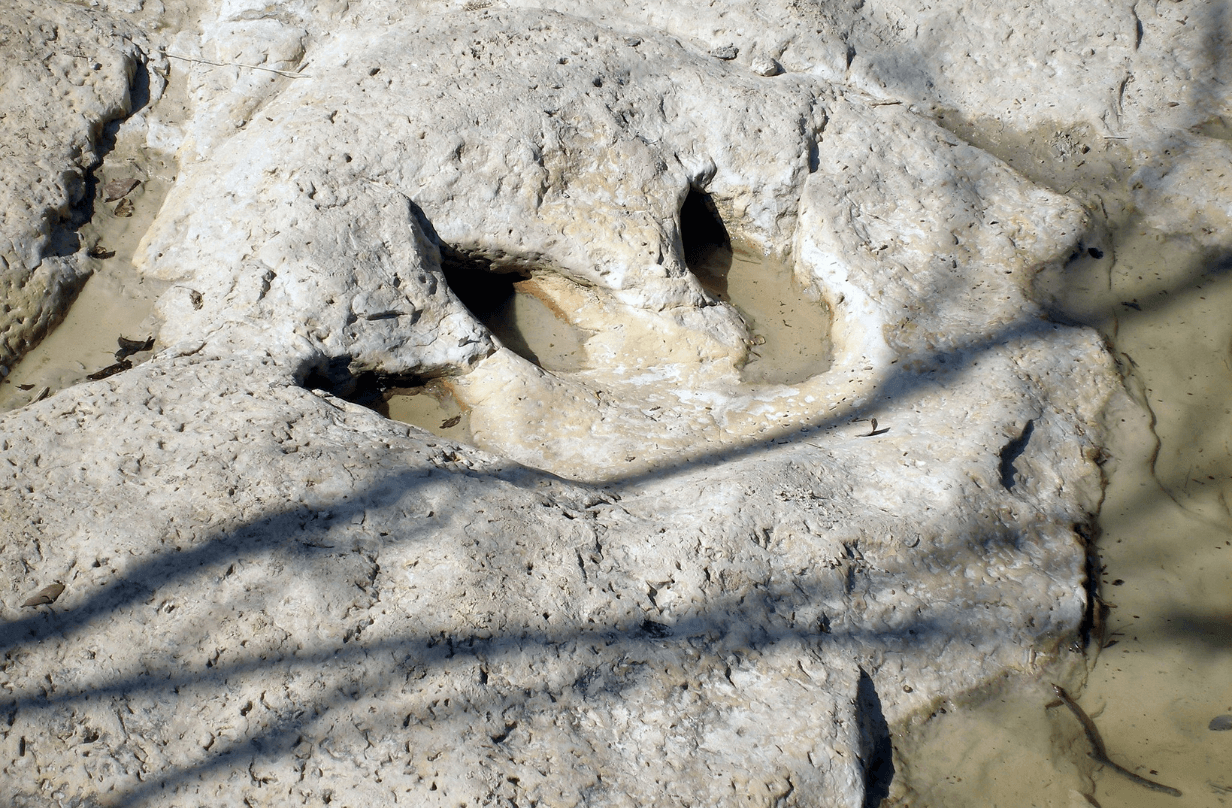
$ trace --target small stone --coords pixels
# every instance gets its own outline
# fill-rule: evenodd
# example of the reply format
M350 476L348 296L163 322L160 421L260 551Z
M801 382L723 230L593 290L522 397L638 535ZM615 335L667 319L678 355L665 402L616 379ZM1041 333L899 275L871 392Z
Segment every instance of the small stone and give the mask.
M715 58L726 61L734 60L738 56L739 50L734 44L729 44L712 49L709 54Z
M779 75L783 72L783 68L775 59L767 57L757 57L752 61L751 68L755 74L764 77L771 77Z
M137 178L124 178L110 181L103 188L105 202L112 202L124 198L141 183Z
M1225 714L1216 717L1209 723L1208 728L1213 731L1225 731L1232 730L1232 715Z

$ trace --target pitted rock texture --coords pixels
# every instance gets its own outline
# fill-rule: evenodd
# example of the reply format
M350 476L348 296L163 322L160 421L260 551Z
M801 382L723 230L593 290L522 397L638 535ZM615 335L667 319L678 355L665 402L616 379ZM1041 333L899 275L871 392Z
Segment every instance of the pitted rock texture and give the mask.
M85 220L73 209L87 199L88 173L98 165L103 126L132 112L134 85L148 98L151 83L145 68L147 57L134 38L141 39L141 31L107 16L63 4L15 0L0 9L0 134L0 297L5 301L0 317L0 375L7 375L10 367L55 324L90 271L73 229Z
M742 444L767 430L834 419L876 395L897 360L1038 328L1039 311L1023 294L1032 273L1069 255L1087 223L1076 204L1023 181L994 160L912 113L840 95L801 77L764 78L658 36L629 37L560 14L539 11L436 16L404 28L357 27L310 54L312 78L294 79L215 155L187 167L145 243L145 270L180 285L162 301L165 343L219 342L223 354L259 350L299 368L344 366L393 374L463 374L496 348L446 288L433 246L416 233L427 225L450 251L490 262L494 271L523 271L585 333L586 373L551 376L502 351L456 382L481 445L542 469L586 479L647 471L662 462ZM797 279L820 295L833 313L836 361L830 372L790 389L747 391L737 380L749 339L733 309L714 305L685 266L678 210L692 187L707 192L734 236L792 258ZM819 234L839 233L847 243L816 245ZM233 211L225 222L213 213L222 205ZM801 230L801 217L823 226ZM849 268L866 267L855 283Z
M1029 650L1066 639L1083 611L1080 544L1040 497L1003 495L996 510L970 512L963 500L999 486L991 461L960 491L917 467L909 476L860 468L861 440L837 441L824 453L803 444L766 447L702 472L681 472L618 490L581 487L459 447L441 444L362 408L292 386L273 363L165 357L4 417L5 456L22 460L3 485L5 579L23 583L59 579L67 588L52 608L8 614L4 632L6 782L20 795L121 803L368 800L447 805L494 798L578 804L770 803L791 795L802 804L860 804L865 775L856 692L861 669L874 672L891 721L998 670L1027 666ZM915 514L908 532L899 513Z
M423 9L377 2L340 8L226 2L161 46L184 57L251 67L180 61L192 96L176 184L143 243L140 270L173 284L160 302L159 354L145 364L0 417L3 600L0 783L21 804L256 804L861 805L883 785L885 730L1010 671L1028 671L1074 640L1087 610L1083 524L1100 503L1096 417L1116 380L1098 337L1046 321L1027 292L1037 271L1062 267L1090 226L1080 205L1032 183L914 111L817 76L766 69L757 58L792 59L758 45L673 39L682 18L605 21L540 10ZM728 232L788 262L801 292L817 295L831 313L832 367L801 384L744 385L738 373L751 345L740 312L707 294L685 264L680 209L690 191L710 195ZM585 336L583 369L551 374L510 352L460 302L441 265L465 259L528 275ZM368 373L446 378L470 410L477 447L445 441L308 386ZM55 580L66 588L51 606L20 605Z
M93 436L123 431L135 439L97 447L83 463L40 462L45 481L25 480L24 501L48 505L71 480L94 481L103 498L43 519L5 499L9 530L68 564L57 575L73 582L52 613L19 617L5 625L6 747L22 746L3 776L20 793L39 794L40 774L65 752L77 758L49 787L69 800L136 802L186 799L402 802L449 805L472 799L619 804L669 804L679 797L760 801L801 788L832 803L850 803L860 791L861 773L854 757L836 753L860 746L853 708L856 666L817 643L815 606L796 629L766 607L792 594L767 587L783 558L742 536L738 555L755 560L759 581L736 572L729 542L682 529L664 538L655 517L628 511L614 494L585 490L455 448L429 445L412 431L352 405L287 386L267 365L159 360L43 412L18 415L42 422L5 426L44 437L39 452L63 445L67 432ZM665 603L692 589L694 604L687 621L667 621L648 605L646 569L674 557L656 582ZM846 575L837 543L822 553L840 590ZM63 659L49 691L36 683L52 659ZM52 534L76 537L66 555L40 538ZM767 747L758 728L773 725L780 742ZM5 572L19 575L20 558L6 551ZM726 531L750 529L694 513ZM723 609L705 602L704 591L722 592ZM818 550L805 540L799 565ZM740 591L755 598L741 616Z
M745 236L762 246L790 243L799 189L824 118L808 82L759 78L661 38L634 39L562 15L538 12L434 18L397 28L363 28L340 35L311 55L312 78L292 81L219 151L188 169L146 241L146 270L171 279L193 271L205 285L261 272L234 263L248 253L274 273L272 288L301 283L298 274L325 275L335 268L321 259L304 267L302 230L329 230L356 243L339 245L323 233L322 256L347 252L360 267L382 255L389 238L350 227L371 218L364 195L405 197L430 221L438 237L456 251L491 262L494 270L551 269L578 283L613 291L619 301L654 310L674 309L678 318L723 342L709 354L735 351L740 338L729 311L706 309L707 300L685 267L675 217L691 185L706 186ZM176 308L167 340L202 337L219 310L240 309L224 290L204 289L201 309ZM203 212L224 198L249 206L225 229ZM438 278L414 273L385 285L438 288ZM275 293L258 319L275 321L289 310ZM400 361L371 358L357 360L393 373L409 370ZM331 352L350 349L338 325L322 338L339 343ZM305 303L337 294L305 291ZM424 326L435 327L441 315L422 317ZM474 360L474 351L451 361Z

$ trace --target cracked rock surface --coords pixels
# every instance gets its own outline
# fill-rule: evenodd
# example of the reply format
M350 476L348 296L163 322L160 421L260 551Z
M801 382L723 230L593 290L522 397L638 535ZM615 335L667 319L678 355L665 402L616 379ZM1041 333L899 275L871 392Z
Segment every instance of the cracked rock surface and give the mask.
M1009 672L1031 672L1076 639L1089 605L1082 531L1101 501L1097 416L1117 381L1097 335L1047 321L1029 293L1037 272L1064 267L1091 226L1078 202L1037 185L907 106L872 96L859 75L843 83L822 32L880 24L874 17L829 21L810 42L793 11L765 11L783 37L708 41L698 20L616 3L607 12L370 3L153 5L134 1L92 12L56 3L38 12L116 49L115 66L87 74L92 108L52 102L57 164L23 153L5 164L5 194L38 202L0 221L10 268L48 259L54 211L68 211L103 124L132 111L131 94L167 53L192 102L184 120L159 120L156 102L141 111L150 140L178 139L179 173L133 263L170 286L158 303L157 353L145 363L0 416L0 785L21 805L252 804L861 805L883 793L889 729ZM786 263L798 291L829 313L830 368L802 382L748 384L739 375L753 343L740 311L709 293L688 265L682 208L690 194L706 194L731 238ZM522 276L583 335L581 369L549 372L511 351L465 306L446 269L461 262ZM474 446L434 436L343 399L365 373L447 380L470 415ZM51 605L21 606L53 581L65 587ZM30 108L0 119L0 126L39 128ZM81 75L42 77L66 97ZM20 47L50 47L24 27ZM36 305L53 312L64 300L48 293Z

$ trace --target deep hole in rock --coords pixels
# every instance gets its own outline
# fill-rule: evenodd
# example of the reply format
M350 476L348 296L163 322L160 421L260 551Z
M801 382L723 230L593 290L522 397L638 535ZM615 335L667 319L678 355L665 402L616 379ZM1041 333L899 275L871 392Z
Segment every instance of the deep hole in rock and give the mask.
M686 264L708 293L737 309L747 326L750 349L749 359L742 370L743 381L753 384L798 384L829 369L832 354L829 338L831 314L818 293L806 289L796 282L790 266L732 238L719 215L717 206L708 194L694 188L687 196L680 210L680 231Z
M451 289L461 302L480 320L485 322L515 294L514 283L526 276L517 273L492 271L492 262L482 258L472 257L446 246L442 246L442 270Z
M730 236L719 215L717 208L710 195L696 189L691 189L682 205L680 213L680 230L686 262L696 272L693 265L702 263L716 250L730 250L732 245Z
M366 377L370 385L377 377L373 374L366 374L359 377L353 376L350 368L351 356L333 357L309 369L300 383L302 387L311 390L321 390L356 403L366 403L366 395L360 392L359 381Z

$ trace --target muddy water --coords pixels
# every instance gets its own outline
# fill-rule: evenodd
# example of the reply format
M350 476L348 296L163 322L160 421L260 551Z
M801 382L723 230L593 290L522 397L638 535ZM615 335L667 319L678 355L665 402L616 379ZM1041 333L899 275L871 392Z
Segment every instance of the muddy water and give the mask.
M377 411L388 418L420 427L433 434L463 442L472 442L469 424L469 414L459 403L446 383L439 379L422 386L391 388L386 394L383 401L376 406Z
M830 315L825 303L795 282L789 266L744 247L709 246L689 263L692 269L709 293L737 309L748 328L749 359L741 370L741 381L748 386L800 383L828 370L831 360L829 337ZM585 349L588 333L571 323L568 315L534 279L515 283L507 300L477 315L504 346L552 374L568 374L588 370ZM424 428L435 434L466 439L460 427L440 427L463 410L444 385L430 388L390 390L385 397L383 409L392 418Z
M512 285L512 295L479 318L503 346L546 370L555 373L569 373L584 369L583 333L568 322L566 314L541 292L535 281L522 281ZM465 442L472 442L469 426L469 411L461 405L445 380L435 380L423 386L388 389L376 409L389 418L420 427L433 434Z
M506 347L550 372L574 372L583 368L583 334L569 323L566 314L538 292L539 288L532 280L513 284L514 293L490 315L483 318L483 322Z
M92 219L77 232L92 273L60 324L19 362L0 385L0 410L12 409L85 380L87 375L113 364L119 336L143 340L153 334L156 326L149 319L154 303L168 284L143 278L132 265L135 248L156 214L174 178L173 162L167 155L120 140L97 171ZM132 179L139 183L121 199L105 201L108 182ZM134 355L130 361L141 361L148 353Z
M1100 519L1101 596L1108 607L1102 651L1096 640L1084 665L1070 659L1028 681L1011 681L991 698L917 726L895 744L902 780L897 789L897 804L952 806L1002 805L1205 806L1232 805L1232 732L1210 729L1232 712L1232 391L1232 255L1209 252L1185 237L1164 237L1129 220L1103 246L1076 259L1062 276L1047 279L1042 288L1060 317L1100 328L1116 355L1129 393L1105 414L1110 436L1107 489ZM1066 709L1045 707L1053 699L1047 682L1059 676L1066 678L1078 701L1095 722L1112 760L1137 774L1181 791L1181 798L1144 787L1089 758L1090 745L1075 718Z
M181 138L179 125L190 116L186 71L173 68L160 98L104 136L113 140L93 174L95 186L90 220L77 231L81 252L92 273L57 327L18 363L0 385L0 411L13 409L85 380L87 376L114 363L120 336L141 341L156 333L159 325L152 313L156 301L170 283L142 277L131 261L137 246L157 214L178 172L173 154ZM137 184L120 199L108 200L108 182L137 179ZM184 13L178 8L164 9L159 5L159 26ZM151 356L147 351L129 357L134 364Z
M1184 237L1166 238L1131 224L1117 234L1115 261L1094 307L1105 313L1101 325L1113 344L1134 403L1109 412L1112 438L1109 485L1101 517L1102 595L1111 607L1106 644L1092 670L1081 700L1097 718L1105 736L1140 773L1182 790L1184 801L1143 789L1107 770L1092 772L1094 794L1105 806L1232 805L1232 733L1210 730L1211 721L1232 712L1232 448L1232 255L1208 252Z
M748 248L737 245L733 248L711 247L690 266L708 292L736 308L748 326L752 345L749 360L742 370L742 380L748 384L797 384L824 372L830 367L831 355L829 342L830 312L818 296L805 290L794 281L790 267Z

